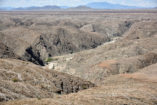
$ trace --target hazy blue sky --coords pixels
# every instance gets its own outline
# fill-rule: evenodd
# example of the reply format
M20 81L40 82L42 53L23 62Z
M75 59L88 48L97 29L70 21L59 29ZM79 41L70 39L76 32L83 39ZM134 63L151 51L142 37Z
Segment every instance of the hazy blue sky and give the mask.
M124 4L124 5L135 6L150 7L157 7L157 0L0 0L0 7L21 7L36 6L51 5L67 6L75 6L82 5L92 2L103 2L103 1L111 3Z

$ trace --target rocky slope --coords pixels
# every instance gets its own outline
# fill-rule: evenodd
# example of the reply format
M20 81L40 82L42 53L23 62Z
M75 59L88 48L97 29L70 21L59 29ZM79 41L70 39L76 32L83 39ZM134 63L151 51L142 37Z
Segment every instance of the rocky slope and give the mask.
M155 21L150 22L146 21L147 22L140 22L133 24L130 28L123 36L116 40L105 44L98 47L98 48L80 52L78 53L72 54L65 56L54 57L55 61L54 59L49 65L54 70L63 72L80 77L98 84L102 81L108 76L117 74L122 73L130 73L135 72L139 69L143 68L152 64L157 63L157 33L156 28L157 30L157 22Z
M90 82L85 81L79 78L74 77L66 74L60 73L50 70L44 69L38 66L31 63L17 60L13 59L0 59L0 101L6 101L15 99L28 98L51 98L59 94L66 94L70 93L77 92L80 90L90 88L88 87L92 87L95 85Z
M57 12L47 13L43 16L40 12L36 14L31 12L23 12L25 13L17 12L9 13L5 12L1 14L0 19L0 42L12 49L15 54L23 59L43 66L46 62L45 61L50 57L57 56L65 54L73 53L88 49L96 48L97 46L101 45L106 42L110 41L114 38L118 36L122 36L126 32L127 32L132 25L137 22L141 21L147 21L152 20L156 17L153 13L140 15L138 14L131 15L125 14L121 15L111 14L101 14L101 13L97 15L88 13L88 12L82 15L70 15L73 13L69 12L61 14Z
M0 58L16 58L18 57L14 54L13 50L8 47L2 43L0 43Z
M105 105L130 105L128 104L137 105L156 105L157 103L157 88L156 90L157 84L157 80L156 76L157 74L156 67L157 69L157 64L154 64L143 69L136 73L130 74L117 75L106 78L106 79L101 86L85 90L81 91L77 93L66 95L60 96L53 99L40 99L42 100L36 99L27 99L17 100L9 102L2 104L3 105L22 105L26 104L31 105L76 105Z
M10 48L12 48L14 53L19 56L24 60L27 60L37 64L44 65L45 61L50 57L57 55L69 54L70 53L78 52L82 50L95 48L100 45L111 40L112 40L113 37L120 36L127 30L128 30L131 25L134 22L130 21L121 21L123 20L118 21L114 21L111 23L107 21L103 21L97 22L97 20L92 19L92 21L88 20L81 20L77 17L75 21L69 19L72 18L67 16L68 19L65 18L57 19L52 20L53 16L49 16L39 17L38 19L34 19L34 15L26 18L21 15L19 16L15 16L1 15L1 19L0 20L1 24L0 29L0 35L1 39L0 40L2 43Z

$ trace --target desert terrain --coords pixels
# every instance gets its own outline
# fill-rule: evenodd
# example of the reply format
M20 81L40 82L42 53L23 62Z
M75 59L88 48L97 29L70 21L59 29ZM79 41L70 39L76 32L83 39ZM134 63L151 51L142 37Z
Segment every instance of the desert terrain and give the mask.
M156 105L157 103L157 10L153 9L151 10L120 10L74 11L7 11L0 11L0 105Z

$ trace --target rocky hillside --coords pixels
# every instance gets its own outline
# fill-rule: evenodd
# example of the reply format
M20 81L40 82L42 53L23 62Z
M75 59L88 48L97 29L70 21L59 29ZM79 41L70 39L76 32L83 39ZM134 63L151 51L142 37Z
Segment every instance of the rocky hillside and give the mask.
M65 94L76 92L77 92L80 90L86 89L94 86L95 85L90 82L85 81L79 78L74 77L69 75L46 69L44 69L41 67L28 62L21 61L13 59L0 59L0 101L6 101L15 99L30 98L52 98L56 96L56 95Z
M19 58L14 54L13 50L8 47L2 43L0 41L0 58Z
M95 48L100 45L101 45L106 42L111 41L114 37L121 36L127 31L136 20L132 20L124 19L115 20L114 18L104 20L103 18L99 16L91 18L84 16L65 16L57 18L57 16L45 15L45 16L26 14L25 16L23 15L16 15L2 14L0 17L0 42L2 43L13 50L13 53L20 57L21 59L33 62L33 63L38 64L43 66L46 62L49 57L57 56L65 54L73 53L78 52L84 50ZM36 16L39 18L34 18L34 16Z
M145 22L140 22L133 24L130 28L123 36L118 39L115 40L100 46L95 49L84 51L78 53L72 54L66 56L62 56L54 57L55 61L54 59L50 64L49 62L49 67L58 71L64 72L93 82L94 83L101 84L101 80L102 81L107 77L111 75L113 75L121 73L130 73L135 72L139 69L143 68L152 64L157 63L157 29L157 21L147 22L149 21ZM50 66L53 65L55 66Z
M156 100L157 94L157 88L156 90L157 84L157 77L156 79L157 72L156 67L157 69L157 64L154 64L143 69L139 70L139 72L131 74L129 74L117 75L106 78L106 79L101 86L85 90L82 91L77 93L66 95L60 96L53 99L40 99L42 100L36 99L27 99L17 100L9 102L2 104L3 105L22 105L26 104L31 105L57 105L103 105L105 104L110 105L129 105L130 103L133 105L156 105L157 103L157 98Z

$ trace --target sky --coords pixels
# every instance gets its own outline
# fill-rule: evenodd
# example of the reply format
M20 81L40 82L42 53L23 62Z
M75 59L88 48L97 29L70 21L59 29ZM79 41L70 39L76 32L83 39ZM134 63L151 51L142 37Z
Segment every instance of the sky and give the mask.
M119 4L131 6L149 7L157 7L157 0L0 0L0 7L23 7L38 6L51 5L66 6L76 6L83 5L93 2L106 2L115 4Z

